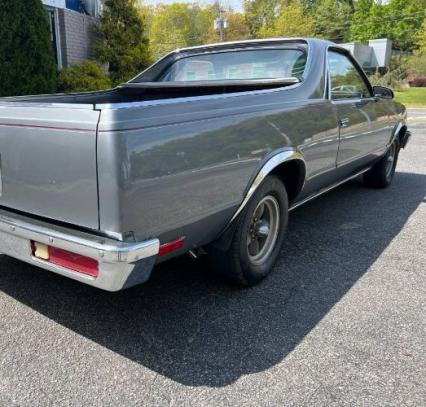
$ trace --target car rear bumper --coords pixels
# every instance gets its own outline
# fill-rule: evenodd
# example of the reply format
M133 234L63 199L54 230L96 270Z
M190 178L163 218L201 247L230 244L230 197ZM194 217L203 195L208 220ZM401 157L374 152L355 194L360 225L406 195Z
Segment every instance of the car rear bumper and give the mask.
M40 221L0 209L0 252L31 264L95 287L110 291L117 291L148 280L155 262L159 249L159 239L153 239L141 242L122 242L67 228ZM34 256L31 244L32 241L61 249L96 260L98 264L98 276L94 277L60 266Z

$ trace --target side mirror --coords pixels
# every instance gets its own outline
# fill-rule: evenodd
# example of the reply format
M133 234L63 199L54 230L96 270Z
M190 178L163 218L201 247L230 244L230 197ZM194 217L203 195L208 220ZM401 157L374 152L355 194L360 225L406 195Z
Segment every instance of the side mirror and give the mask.
M394 98L394 94L392 90L389 88L382 86L373 86L373 91L374 97L380 98L383 99L392 99Z

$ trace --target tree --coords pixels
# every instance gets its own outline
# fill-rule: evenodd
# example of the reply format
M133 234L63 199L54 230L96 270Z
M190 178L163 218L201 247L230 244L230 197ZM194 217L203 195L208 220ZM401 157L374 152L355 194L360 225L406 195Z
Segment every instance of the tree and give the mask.
M314 24L315 36L337 42L343 42L347 39L352 18L352 8L348 1L322 0L316 2L312 9L311 13L314 19Z
M423 21L421 29L419 31L417 39L416 44L417 53L419 53L426 56L426 16Z
M54 54L50 40L50 34L48 16L40 0L0 0L0 95L5 96L46 93L53 93L56 88L57 69Z
M412 50L416 46L417 37L423 21L426 15L424 8L419 0L391 0L386 6L388 23L389 25L389 37L393 40L395 48L403 50Z
M374 38L381 38L375 35L375 31L377 31L376 25L371 15L378 13L373 13L374 10L381 9L381 6L376 4L374 0L358 0L356 4L355 10L353 16L352 23L350 31L350 36L351 40L364 42ZM382 25L384 22L382 19Z
M237 12L229 11L222 13L226 19L228 23L228 27L225 31L225 41L233 41L244 40L250 38L250 32L248 27L246 21L244 14ZM207 43L212 43L219 42L220 38L219 31L214 29L213 25L213 21L211 21L209 35L207 39Z
M259 31L259 37L309 37L314 35L314 21L312 17L306 14L302 6L295 4L281 7L279 15L272 26L263 25Z
M417 36L424 17L425 17L425 12L419 0L391 0L387 3L382 3L371 0L358 0L355 4L355 9L350 34L351 40L364 42L370 39L381 38L390 38L393 42L394 48L406 51L410 51L415 48Z
M280 9L284 2L283 0L243 0L243 6L247 25L249 29L252 38L259 38L261 30L265 31L265 29L272 29L279 14Z
M352 0L340 0L336 1L336 3L348 5L352 12L355 10L355 2ZM313 8L323 1L321 0L303 0L304 4L309 8ZM422 1L426 1L426 0L420 0Z
M215 13L212 7L201 7L196 4L178 3L174 3L169 5L161 4L152 9L151 24L149 30L149 36L151 41L152 53L156 59L176 48L199 45L206 42L215 17Z
M99 22L95 28L98 38L94 46L94 52L97 59L102 63L107 63L110 76L113 84L118 84L128 80L144 69L150 64L151 60L149 52L149 43L145 33L145 23L142 15L139 11L136 6L135 0L106 0L105 7Z
M412 56L410 56L408 60L409 72L410 74L422 76L426 76L426 18L425 18L422 25L421 29L418 34L416 48Z

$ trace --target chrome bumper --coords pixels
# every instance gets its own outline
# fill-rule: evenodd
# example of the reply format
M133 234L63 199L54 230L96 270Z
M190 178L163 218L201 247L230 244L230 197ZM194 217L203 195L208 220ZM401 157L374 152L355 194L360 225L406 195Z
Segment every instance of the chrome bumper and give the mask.
M149 278L159 250L159 239L154 239L133 243L121 242L83 232L75 231L70 229L31 219L23 216L0 210L0 252L10 256L56 273L95 287L110 291L117 291L145 281ZM99 275L95 278L51 263L33 256L31 245L31 240L42 243L95 259L99 264Z

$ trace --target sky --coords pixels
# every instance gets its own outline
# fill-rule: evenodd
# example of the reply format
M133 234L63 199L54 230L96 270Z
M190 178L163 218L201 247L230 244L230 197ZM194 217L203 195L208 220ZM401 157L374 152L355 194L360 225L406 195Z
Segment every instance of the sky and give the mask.
M215 1L213 0L198 0L200 1L194 0L159 0L161 1L153 0L143 0L143 3L148 4L154 4L163 3L168 4L176 2L187 2L191 3L195 2L204 3L212 3ZM237 10L242 10L242 1L244 0L221 0L221 4L225 7L231 6L234 10L239 11Z

